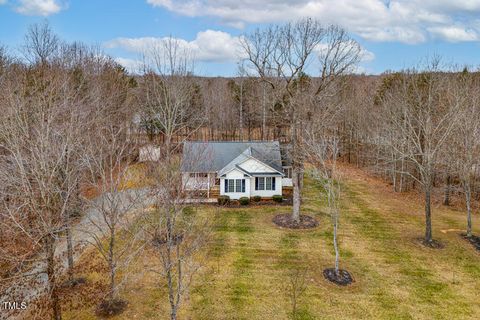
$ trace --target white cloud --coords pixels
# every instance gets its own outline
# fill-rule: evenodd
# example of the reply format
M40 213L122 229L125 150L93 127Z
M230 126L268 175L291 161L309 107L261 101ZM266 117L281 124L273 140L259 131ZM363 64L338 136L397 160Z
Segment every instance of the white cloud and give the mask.
M15 9L18 13L26 15L43 16L48 16L57 13L62 10L62 6L55 0L18 0L19 4Z
M479 35L477 31L471 29L467 29L463 27L453 26L448 26L444 27L433 27L428 30L433 34L442 39L450 42L473 41L479 41Z
M191 41L180 39L175 39L181 49L186 50L194 56L196 61L209 62L221 62L236 61L239 57L239 38L222 31L207 30L198 33L195 39ZM148 54L151 48L159 48L168 38L143 37L139 38L117 38L107 42L103 45L108 48L122 48L128 51L141 54Z
M375 59L375 55L373 52L369 51L366 49L362 47L360 53L360 61L363 62L367 62L372 61Z
M6 4L7 2L7 0L0 0L0 5Z
M146 0L152 6L165 8L173 12L190 17L204 16L217 18L223 23L238 28L242 28L249 23L266 23L287 21L305 17L314 17L325 23L334 23L339 24L351 31L368 40L379 41L397 41L405 43L420 43L432 38L438 38L449 41L473 41L479 29L475 19L480 15L480 0L360 0L234 0ZM459 26L460 21L463 27Z
M142 69L143 64L142 61L138 60L131 59L119 57L114 60L119 64L123 66L129 73L134 74L140 74Z

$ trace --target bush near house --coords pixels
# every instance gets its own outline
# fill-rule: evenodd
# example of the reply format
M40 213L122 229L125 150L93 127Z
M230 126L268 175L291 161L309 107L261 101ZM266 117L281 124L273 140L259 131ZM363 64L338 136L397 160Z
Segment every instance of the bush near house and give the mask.
M283 196L281 195L273 195L272 199L274 202L281 203L283 200Z
M230 203L230 197L225 195L223 195L218 197L217 202L220 205L226 205Z
M261 200L261 196L260 196L256 195L258 196L253 196L252 199L253 202L260 202Z
M248 205L250 203L250 199L247 197L242 197L239 199L239 203L242 205Z

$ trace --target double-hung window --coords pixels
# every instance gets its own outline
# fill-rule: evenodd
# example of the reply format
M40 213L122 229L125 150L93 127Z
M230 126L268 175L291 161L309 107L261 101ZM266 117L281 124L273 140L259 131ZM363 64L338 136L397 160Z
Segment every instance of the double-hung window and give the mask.
M241 193L245 192L245 179L225 179L225 193L232 193L236 192L237 193Z
M268 190L272 190L272 177L266 177L265 180L266 178L265 189Z
M275 190L275 183L276 178L274 177L256 177L255 180L255 190Z

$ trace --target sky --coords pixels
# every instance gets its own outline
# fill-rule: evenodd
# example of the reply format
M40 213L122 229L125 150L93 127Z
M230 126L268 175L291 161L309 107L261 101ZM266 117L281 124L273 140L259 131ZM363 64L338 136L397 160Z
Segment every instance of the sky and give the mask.
M429 57L440 56L445 63L474 68L480 66L480 0L177 0L0 0L0 44L6 46L12 52L17 52L22 45L25 33L31 24L48 21L52 29L65 41L78 41L101 46L104 51L129 70L135 71L146 47L157 44L166 37L176 37L184 47L193 52L196 60L196 74L206 76L231 76L237 74L237 64L240 58L239 37L257 28L272 24L279 24L307 17L314 18L325 24L337 24L349 31L351 35L362 47L362 59L357 70L369 74L378 74L386 71L399 70L417 65Z

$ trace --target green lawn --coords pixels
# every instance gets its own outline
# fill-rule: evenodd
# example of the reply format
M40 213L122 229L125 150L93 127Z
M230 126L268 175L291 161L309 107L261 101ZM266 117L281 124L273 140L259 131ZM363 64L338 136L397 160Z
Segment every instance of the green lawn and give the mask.
M324 280L322 273L324 268L333 266L332 230L329 218L324 212L324 204L317 187L307 178L304 199L303 212L316 216L321 226L313 231L290 231L277 228L270 222L274 215L289 211L290 207L252 207L237 209L218 209L208 206L199 208L199 214L212 215L213 235L203 255L204 266L194 279L191 289L180 314L181 319L292 319L289 284L292 272L306 269L306 291L299 301L298 319L480 319L480 255L455 232L441 232L447 229L463 229L465 217L462 211L439 206L433 209L434 237L445 244L445 248L438 250L425 248L416 240L423 235L422 203L415 196L399 195L388 192L388 186L349 168L344 184L340 231L341 267L351 271L356 283L349 287L338 287ZM130 302L129 309L114 319L167 319L168 310L165 286L158 277L146 271L154 261L147 255L133 265L133 272L121 295ZM72 307L66 314L67 319L95 319L92 312L95 301L85 301L86 307ZM91 288L103 273L100 268L87 276ZM94 261L91 253L87 261Z

